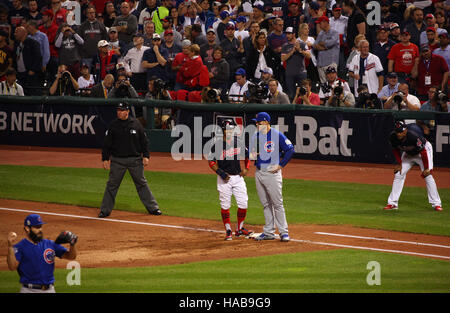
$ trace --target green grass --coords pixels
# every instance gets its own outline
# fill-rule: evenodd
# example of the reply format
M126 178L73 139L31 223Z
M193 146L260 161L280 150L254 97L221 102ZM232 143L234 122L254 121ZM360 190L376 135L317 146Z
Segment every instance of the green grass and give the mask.
M425 188L415 187L405 187L400 202L399 211L386 212L382 211L392 186L294 180L284 179L283 193L288 223L335 224L344 224L364 227L441 235L450 235L450 211L444 206L450 202L450 189L439 189L444 208L444 212L434 212L428 202ZM6 198L76 205L99 208L108 176L108 172L100 169L66 168L0 165L0 198ZM161 207L166 215L216 220L220 219L218 198L215 175L170 173L162 172L145 172L150 187ZM127 173L117 195L116 209L139 212L146 212L138 197L130 176ZM246 177L249 199L249 209L247 217L247 224L264 224L263 212L257 196L253 177Z
M174 293L184 292L201 293L221 293L232 292L259 293L324 292L328 293L339 292L405 292L410 293L425 292L435 293L450 292L450 267L448 261L443 261L385 253L348 250L332 250L268 256L260 257L201 262L178 265L135 268L81 268L81 286L68 286L65 279L70 270L61 269L55 270L56 286L57 292L151 292ZM0 272L0 293L9 292L16 292L20 289L17 272ZM366 278L372 269L367 269L367 263L374 260L380 264L380 285L368 286Z

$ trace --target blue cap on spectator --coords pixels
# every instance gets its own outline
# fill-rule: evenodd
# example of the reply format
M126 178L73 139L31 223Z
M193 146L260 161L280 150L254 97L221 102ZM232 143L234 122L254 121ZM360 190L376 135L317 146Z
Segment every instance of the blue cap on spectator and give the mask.
M257 122L265 121L270 122L271 120L271 118L269 114L265 112L259 112L256 116L256 118L252 119L252 121Z
M309 5L312 10L319 10L320 6L317 2L313 1L309 4Z
M253 8L256 8L263 12L264 12L264 2L262 1L255 1L253 5Z
M244 23L246 22L246 18L243 16L238 16L236 20L237 23Z
M246 76L246 72L243 68L239 68L235 73L235 75L239 75Z
M45 224L42 219L38 214L30 214L25 218L24 223L25 226L37 226Z
M227 10L225 10L220 13L220 18L223 20L231 15L230 14Z

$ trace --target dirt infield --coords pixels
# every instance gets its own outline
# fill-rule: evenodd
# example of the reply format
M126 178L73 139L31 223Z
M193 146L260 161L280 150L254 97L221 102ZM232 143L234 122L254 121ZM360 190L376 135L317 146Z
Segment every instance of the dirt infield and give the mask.
M152 216L144 214L116 211L107 219L97 219L98 209L45 203L0 199L0 246L6 247L6 235L10 230L23 235L23 219L32 211L39 211L47 224L44 229L45 236L54 239L61 230L68 229L79 235L79 255L77 259L83 267L108 267L149 266L175 264L229 258L251 257L275 254L330 249L348 248L399 253L450 260L450 237L422 235L416 234L359 228L347 226L290 225L291 243L282 243L278 240L267 242L256 242L250 239L236 238L230 242L224 242L223 224L219 221L212 221L164 216ZM347 164L328 162L318 162L293 160L283 174L285 178L388 184L392 183L392 167L385 165ZM101 167L100 152L96 150L48 149L0 146L0 164L85 167ZM153 153L149 170L203 173L211 173L205 161L190 161L176 162L167 154ZM436 169L435 174L439 188L450 188L450 169ZM425 186L419 171L415 169L409 175L406 184L410 186ZM258 232L262 231L262 225L252 225L251 228ZM0 249L0 258L6 257L6 249ZM0 270L6 270L6 262L0 262ZM59 261L57 267L65 267L66 261Z

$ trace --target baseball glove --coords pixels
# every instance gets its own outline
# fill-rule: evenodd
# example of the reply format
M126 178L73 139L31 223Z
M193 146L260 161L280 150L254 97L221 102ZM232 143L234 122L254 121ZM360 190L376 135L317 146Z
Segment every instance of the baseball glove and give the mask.
M56 244L63 244L68 243L71 245L73 245L77 242L78 236L73 233L69 231L62 231L58 236L55 241Z

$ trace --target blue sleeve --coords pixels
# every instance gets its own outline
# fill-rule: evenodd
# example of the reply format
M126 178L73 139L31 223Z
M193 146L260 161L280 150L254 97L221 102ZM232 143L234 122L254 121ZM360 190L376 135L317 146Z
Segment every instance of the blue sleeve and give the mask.
M283 158L280 161L279 165L283 167L286 166L292 157L294 153L294 147L290 140L284 135L285 134L280 133L279 142L280 147L283 154Z
M67 252L68 250L64 247L60 245L53 242L54 246L53 246L55 253L56 256L60 258L64 255L63 254Z
M20 264L22 257L21 247L20 243L15 245L14 246L15 257L16 259Z

